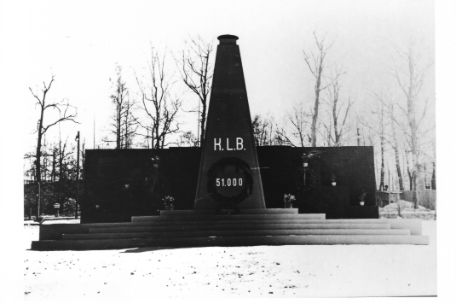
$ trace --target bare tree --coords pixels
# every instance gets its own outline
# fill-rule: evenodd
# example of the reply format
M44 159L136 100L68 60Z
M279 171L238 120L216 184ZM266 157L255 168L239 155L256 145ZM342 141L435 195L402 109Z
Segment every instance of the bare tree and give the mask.
M423 165L422 160L423 151L422 150L422 138L424 134L423 121L426 115L428 108L428 100L425 100L424 106L420 114L418 109L419 99L419 95L421 91L425 74L426 67L419 66L418 57L414 48L411 45L406 52L399 53L405 68L401 71L398 67L395 71L395 78L403 97L405 103L398 103L397 106L401 110L405 117L406 124L402 124L401 128L407 145L407 151L410 156L409 164L407 169L410 180L411 189L413 192L414 208L418 207L417 189L424 189L424 185L420 185Z
M126 149L131 148L131 147L133 143L133 139L137 133L138 125L137 118L134 116L133 111L135 104L132 99L128 99L125 104L123 115L122 127L123 129L123 148Z
M123 136L122 127L122 119L123 109L125 106L127 90L125 83L121 80L121 76L119 73L116 84L115 93L110 96L112 101L115 106L115 114L114 121L112 124L114 128L113 132L116 138L116 149L122 149L122 134Z
M380 178L379 191L383 191L385 185L384 181L385 175L385 120L384 118L385 114L384 109L384 105L382 102L380 105L380 110L379 114L380 118L379 129L380 135L379 133L380 139L381 163L380 174Z
M146 132L143 136L150 141L152 149L164 148L167 144L166 139L168 135L179 132L179 126L176 121L176 117L181 106L181 101L171 95L170 88L170 82L166 76L165 69L165 56L160 57L152 47L151 52L151 57L148 68L150 79L148 84L144 84L137 78L138 84L141 94L143 109L149 122L139 124L144 128Z
M314 102L312 114L311 135L311 143L312 147L316 147L317 143L317 134L318 120L320 104L320 96L322 91L327 87L322 84L323 79L323 75L325 71L326 65L326 57L328 50L332 45L326 45L325 39L320 39L314 31L313 35L316 48L316 51L312 52L304 52L304 59L307 66L310 72L315 80L314 89Z
M112 133L115 137L115 140L103 139L107 142L115 142L116 149L127 149L131 147L133 138L136 134L137 126L137 120L133 114L134 103L129 96L129 91L125 82L122 77L122 70L120 66L116 66L116 73L117 75L115 81L113 81L114 91L110 98L115 108L115 112L113 116L112 127Z
M397 126L397 121L395 117L394 103L391 103L390 106L389 111L390 121L391 137L390 144L393 150L394 154L395 163L396 171L398 178L399 189L400 191L404 191L404 185L401 166L400 161L400 157L399 146L397 138L396 130Z
M290 138L284 134L283 135L288 141L292 146L305 147L307 143L311 143L312 139L311 135L309 133L309 126L308 122L312 115L306 111L301 102L300 104L293 106L292 113L287 114L287 119L291 126L291 134L292 138ZM299 142L296 144L295 142Z
M282 145L286 145L290 143L289 139L284 129L279 127L272 116L263 116L258 114L253 117L252 124L255 141L257 146Z
M384 185L385 167L385 151L388 144L392 149L395 169L397 177L397 181L400 191L404 191L404 178L402 173L401 156L401 151L403 148L399 143L397 131L401 125L400 119L398 119L396 111L396 102L390 97L385 97L385 94L374 94L377 104L378 109L373 111L374 116L373 120L375 125L371 125L365 122L362 123L368 127L370 131L376 135L379 139L380 147L380 182L379 191L383 190ZM408 164L408 158L406 152L406 163ZM410 178L410 182L412 182L412 178Z
M53 75L48 83L43 82L43 88L41 89L40 96L29 87L29 89L36 102L35 104L39 106L39 116L37 125L37 141L35 157L35 167L36 181L38 189L38 194L36 203L37 207L36 214L37 220L41 214L40 206L41 170L42 144L42 140L47 131L54 126L60 123L67 121L78 123L75 119L77 115L75 111L71 112L72 107L67 103L60 102L48 103L47 98L55 78ZM59 113L59 117L50 123L45 123L45 117L48 112L53 110Z
M57 171L57 158L58 148L54 146L52 149L52 163L51 178L51 182L55 182L56 181Z
M57 149L57 155L58 171L59 181L63 181L66 177L66 163L67 157L71 156L71 153L67 151L67 141L66 139L64 143L60 138L59 141Z
M376 101L374 110L370 111L374 118L366 121L359 117L359 123L366 128L368 132L367 137L369 145L375 146L377 141L380 146L380 154L376 154L376 165L379 158L380 164L379 181L379 185L378 190L383 192L385 184L385 152L387 137L386 131L385 116L385 104L383 95L375 93L373 95Z
M197 147L199 142L199 140L191 131L187 131L185 132L184 132L180 135L178 143L178 146Z
M287 131L282 127L277 124L276 123L275 127L273 140L271 144L271 145L288 146L295 146L292 141L291 141Z
M200 145L203 142L205 130L206 115L212 79L212 68L210 65L211 58L213 51L213 47L211 43L204 42L200 37L190 39L189 49L182 51L181 74L184 84L198 97L201 107L198 107L199 118L198 122L199 128Z
M65 199L68 195L67 186L66 188L67 181L70 177L70 172L69 167L71 162L72 152L67 150L67 140L63 141L59 137L59 142L57 148L57 156L58 172L59 180L57 185L56 192L57 202L61 204L60 210L62 210Z
M340 78L345 73L337 72L334 78L330 84L328 92L328 97L330 104L330 120L328 124L324 124L327 131L328 140L328 146L341 146L344 133L346 126L347 118L349 114L352 104L350 97L346 103L347 104L341 104L341 99L340 95L341 85Z
M52 180L52 144L47 141L46 139L46 135L43 136L41 151L41 165L40 163L41 171L41 181L47 181Z
M273 123L272 118L268 117L262 117L262 116L258 114L256 115L255 115L252 121L252 124L254 136L256 143L257 146L260 146L271 145L273 133Z

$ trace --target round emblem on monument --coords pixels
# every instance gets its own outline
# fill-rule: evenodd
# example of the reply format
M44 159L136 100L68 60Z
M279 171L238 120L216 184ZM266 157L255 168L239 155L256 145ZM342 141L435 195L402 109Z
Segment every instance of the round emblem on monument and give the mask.
M250 195L252 191L253 181L251 171L247 163L237 158L223 158L214 164L208 171L208 191L213 197L217 201L237 203L240 202Z

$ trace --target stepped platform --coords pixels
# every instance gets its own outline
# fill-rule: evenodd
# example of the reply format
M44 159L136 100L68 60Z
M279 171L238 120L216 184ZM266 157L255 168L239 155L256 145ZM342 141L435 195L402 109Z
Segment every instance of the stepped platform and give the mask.
M131 218L131 222L113 223L69 224L44 224L40 226L40 236L39 241L32 242L32 250L80 250L117 249L143 247L177 248L183 247L218 246L293 245L324 245L347 244L402 244L425 245L429 242L428 237L421 235L421 222L417 220L361 219L325 219L325 214L299 214L297 209L256 209L246 210L233 214L226 210L218 213L193 211L189 210L161 211L159 215L153 216L137 216Z

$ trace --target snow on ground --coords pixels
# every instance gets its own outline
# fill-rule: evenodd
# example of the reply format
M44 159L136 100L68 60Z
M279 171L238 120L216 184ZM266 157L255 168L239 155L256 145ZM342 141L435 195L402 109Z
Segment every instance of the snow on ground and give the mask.
M415 209L412 202L407 201L403 200L400 200L395 203L386 204L383 208L379 208L380 218L397 218L399 217L404 218L428 220L436 220L436 211L428 209L422 206L419 206Z
M423 233L430 236L431 242L429 246L392 245L272 246L187 248L183 249L161 249L147 248L115 250L80 251L56 251L42 252L26 250L24 260L25 302L70 300L117 301L152 298L213 297L299 297L436 295L436 266L435 221L423 221ZM27 238L24 248L30 248L30 241L38 239L38 226L25 225Z

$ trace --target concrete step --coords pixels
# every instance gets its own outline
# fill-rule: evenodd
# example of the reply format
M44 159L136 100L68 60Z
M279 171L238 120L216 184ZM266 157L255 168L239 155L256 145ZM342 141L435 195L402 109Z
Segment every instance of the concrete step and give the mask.
M45 240L60 239L61 234L68 233L88 233L91 228L110 228L133 227L138 227L138 231L141 231L141 227L177 226L186 226L205 225L209 226L217 224L233 224L233 220L208 220L204 221L200 220L196 221L192 220L175 220L146 222L141 222L97 223L75 224L57 224L47 225L45 224L40 226L40 240ZM258 225L264 223L275 224L279 224L283 223L288 224L292 223L296 224L300 223L317 224L331 223L334 224L341 223L348 224L346 223L368 224L372 223L383 224L390 223L386 220L370 219L342 219L320 220L304 219L276 220L272 221L266 218L254 220L235 220L238 224L242 225L246 223ZM408 225L402 226L397 226L397 228L408 229L415 233L411 234L421 234L417 227L420 227L416 223L409 229Z
M356 224L375 225L380 224L387 225L388 221L350 220L324 220L299 218L293 219L279 219L264 218L260 219L208 219L204 220L182 219L175 219L146 222L133 222L129 225L92 226L91 228L110 227L147 227L170 226L201 226L224 225L238 225L242 226L249 225L282 224L284 225L293 224Z
M242 219L246 220L269 219L281 219L285 220L296 219L306 219L325 220L325 214L268 214L264 213L252 214L206 214L192 213L174 214L170 213L158 216L135 216L131 217L131 222L151 222L158 221L181 220L193 220L197 221L208 220L237 220Z
M347 244L401 244L426 245L430 242L427 236L406 235L306 235L304 236L289 235L285 236L239 236L205 237L173 238L138 238L116 239L73 240L45 240L32 242L32 250L84 250L107 249L119 249L141 247L179 247L220 246L245 246L268 245L324 245Z
M245 230L290 229L390 229L391 225L387 223L358 223L348 222L350 223L338 222L334 223L322 221L317 223L301 223L287 222L273 223L263 222L257 223L251 222L241 223L237 222L225 223L220 223L216 222L209 224L195 222L190 224L177 224L163 223L163 225L145 226L125 226L117 227L113 226L105 227L94 227L88 229L90 233L128 232L143 232L166 231L213 230Z
M99 233L77 234L63 234L61 239L111 239L142 238L161 238L165 237L169 238L184 237L224 236L258 235L342 235L410 235L410 231L405 229L321 229L275 229L273 230L254 230L250 231L242 230L202 230L190 231L186 230L182 231L143 232L121 233Z
M298 214L298 208L269 208L265 209L239 209L240 214ZM160 210L160 216L178 216L182 215L209 214L215 215L215 210ZM222 209L218 213L225 214L233 214L233 210Z
M298 218L290 218L286 219L280 218L265 217L265 218L248 219L240 218L217 218L195 219L162 219L154 221L144 221L132 222L128 225L108 225L107 227L144 226L180 225L209 225L218 224L220 225L225 224L229 225L230 224L242 225L247 224L270 224L274 223L279 224L295 223L324 224L326 223L331 224L387 224L388 222L384 220L375 220L377 221L369 220L333 220ZM91 226L91 228L100 227L105 227L105 225L99 225L95 226Z

